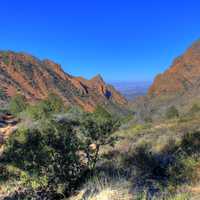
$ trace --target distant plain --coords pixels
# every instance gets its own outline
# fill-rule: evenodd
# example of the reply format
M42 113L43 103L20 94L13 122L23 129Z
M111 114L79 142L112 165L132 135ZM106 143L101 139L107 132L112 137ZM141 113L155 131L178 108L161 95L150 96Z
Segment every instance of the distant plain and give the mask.
M121 92L121 94L125 96L127 100L134 100L136 97L146 95L147 92L152 82L150 81L111 81L113 82L109 82L109 84L113 85L117 90Z

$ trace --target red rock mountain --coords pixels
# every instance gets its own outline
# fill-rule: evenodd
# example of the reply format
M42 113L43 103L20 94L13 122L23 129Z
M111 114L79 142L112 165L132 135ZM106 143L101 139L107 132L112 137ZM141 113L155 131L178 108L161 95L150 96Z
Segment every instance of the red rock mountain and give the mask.
M175 59L171 66L163 74L159 74L155 79L149 90L147 95L136 99L136 100L130 103L131 108L135 111L139 117L143 119L146 118L153 118L154 116L160 118L160 116L165 116L166 111L169 107L174 106L182 113L187 113L194 104L199 104L200 100L200 40L192 44L190 48L188 48L184 54Z
M93 111L97 104L104 105L111 105L123 106L127 103L123 96L112 87L113 86L106 85L102 78L99 75L90 80L87 80L81 77L75 77L68 74L63 71L60 65L53 62L49 60L40 60L30 55L23 53L17 53L9 51L0 51L0 90L5 92L6 96L10 97L14 95L19 92L25 96L27 100L31 101L35 101L46 98L49 93L51 92L55 93L61 97L67 105L78 105L82 107L87 111Z
M151 96L157 96L169 94L171 95L176 94L190 93L195 90L200 88L200 41L197 41L181 56L176 59L175 60L172 65L167 71L162 74L158 75L155 79L153 84L149 90L148 94Z

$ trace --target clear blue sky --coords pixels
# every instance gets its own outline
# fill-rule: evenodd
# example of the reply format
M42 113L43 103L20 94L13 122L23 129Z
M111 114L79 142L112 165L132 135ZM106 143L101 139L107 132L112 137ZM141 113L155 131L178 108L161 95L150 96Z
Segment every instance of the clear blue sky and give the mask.
M87 78L99 73L108 81L113 80L125 80L129 81L146 80L152 80L157 73L161 72L167 68L175 57L182 53L192 42L200 37L200 0L194 0L119 0L121 1L113 0L55 0L36 0L32 1L24 0L13 0L11 1L1 1L0 22L0 49L5 50L24 51L34 55L42 59L49 58L61 64L65 71L74 75L81 75Z

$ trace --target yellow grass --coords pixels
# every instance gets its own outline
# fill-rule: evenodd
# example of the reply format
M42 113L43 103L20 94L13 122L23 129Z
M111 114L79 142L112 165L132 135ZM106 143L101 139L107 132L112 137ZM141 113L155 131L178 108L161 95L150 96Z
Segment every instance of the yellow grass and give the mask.
M133 200L133 196L130 192L130 185L128 182L121 180L116 183L104 183L100 181L96 182L93 183L95 188L97 188L98 191L94 193L90 192L89 193L85 199L85 194L87 193L89 189L84 189L78 193L78 194L71 198L69 199L72 200L82 200L83 198L83 196L85 200Z

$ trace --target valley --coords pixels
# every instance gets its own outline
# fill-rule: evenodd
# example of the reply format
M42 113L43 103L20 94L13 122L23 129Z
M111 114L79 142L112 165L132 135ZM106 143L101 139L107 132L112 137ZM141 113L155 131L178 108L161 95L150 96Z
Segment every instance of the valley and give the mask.
M127 100L131 101L135 99L139 96L144 96L146 95L151 84L150 80L149 82L142 81L134 82L118 81L114 81L109 83L114 86Z
M162 74L157 76L149 89L149 82L141 83L113 83L114 87L105 83L102 77L98 75L90 80L70 75L63 71L60 65L48 60L40 60L27 54L1 51L0 56L0 100L1 104L0 117L0 199L33 199L38 200L42 199L97 200L134 200L196 200L200 198L200 100L199 96L200 86L199 82L200 72L200 42L197 41L181 56L176 59L168 70Z

